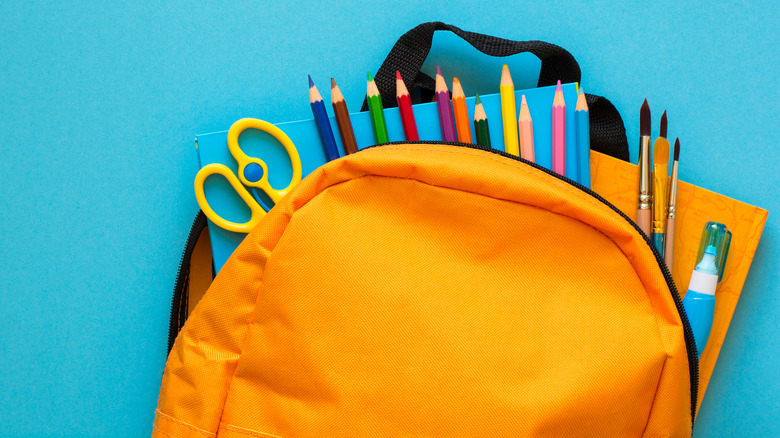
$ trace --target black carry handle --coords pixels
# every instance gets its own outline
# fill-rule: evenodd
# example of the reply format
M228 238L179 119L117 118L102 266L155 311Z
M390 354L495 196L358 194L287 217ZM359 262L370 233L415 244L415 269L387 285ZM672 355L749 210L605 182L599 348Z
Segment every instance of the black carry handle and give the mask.
M581 71L574 57L566 50L558 46L540 41L515 41L461 30L460 28L440 22L428 22L419 25L401 36L391 50L374 77L385 108L396 107L395 90L395 71L399 70L408 89L420 88L424 99L433 96L435 81L420 70L431 49L434 31L447 30L453 32L480 51L490 56L503 57L525 52L534 53L541 61L538 87L555 85L559 79L564 83L580 82ZM628 161L629 155L624 125L618 112L608 100L600 96L586 95L589 107L591 144L591 149ZM364 100L362 111L367 110L367 104Z

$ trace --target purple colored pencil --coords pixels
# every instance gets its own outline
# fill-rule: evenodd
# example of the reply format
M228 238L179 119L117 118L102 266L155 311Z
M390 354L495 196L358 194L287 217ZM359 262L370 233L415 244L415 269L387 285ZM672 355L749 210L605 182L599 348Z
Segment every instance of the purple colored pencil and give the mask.
M435 92L439 118L443 141L456 142L457 140L449 92L445 81L441 73L440 67L437 65L436 81Z

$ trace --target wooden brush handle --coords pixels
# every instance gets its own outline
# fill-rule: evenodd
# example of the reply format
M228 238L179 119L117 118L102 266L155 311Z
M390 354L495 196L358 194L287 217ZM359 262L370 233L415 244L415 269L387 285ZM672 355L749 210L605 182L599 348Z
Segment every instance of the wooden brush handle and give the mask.
M651 232L651 225L652 215L651 210L647 209L637 209L637 219L636 223L645 234L650 238Z
M667 219L666 234L665 249L664 253L665 257L665 261L671 273L673 260L674 238L674 232L675 218L672 217Z

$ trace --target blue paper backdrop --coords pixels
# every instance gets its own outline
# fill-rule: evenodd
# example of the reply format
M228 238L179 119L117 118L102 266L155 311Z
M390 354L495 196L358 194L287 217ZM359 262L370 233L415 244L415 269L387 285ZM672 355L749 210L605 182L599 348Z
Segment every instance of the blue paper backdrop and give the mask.
M442 20L470 30L516 39L540 39L566 47L580 61L585 91L608 96L624 117L635 162L639 105L647 96L656 122L663 108L669 110L669 135L682 137L681 179L770 210L769 220L696 425L696 437L734 436L757 430L763 436L780 436L778 402L778 320L780 251L778 245L778 85L778 9L770 1L724 5L714 2L499 2L426 1L289 3L285 2L36 2L7 0L0 5L0 222L0 418L0 435L144 436L150 433L164 363L171 291L182 247L197 207L191 185L198 166L193 141L194 134L225 129L239 117L254 116L277 122L311 117L306 94L306 75L311 73L327 96L327 77L336 77L351 107L357 109L365 92L365 71L376 71L397 37L421 21ZM469 94L496 92L502 60L490 60L451 35L437 35L427 71L439 63L446 72L459 75ZM535 85L539 62L528 55L508 60L518 89Z

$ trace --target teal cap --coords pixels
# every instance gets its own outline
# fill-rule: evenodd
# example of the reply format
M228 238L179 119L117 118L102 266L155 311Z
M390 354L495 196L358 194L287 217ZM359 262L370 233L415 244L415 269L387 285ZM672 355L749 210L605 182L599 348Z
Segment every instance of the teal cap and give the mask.
M718 281L721 282L730 245L732 235L725 225L717 222L708 222L704 228L698 251L696 262L696 270L718 275Z

